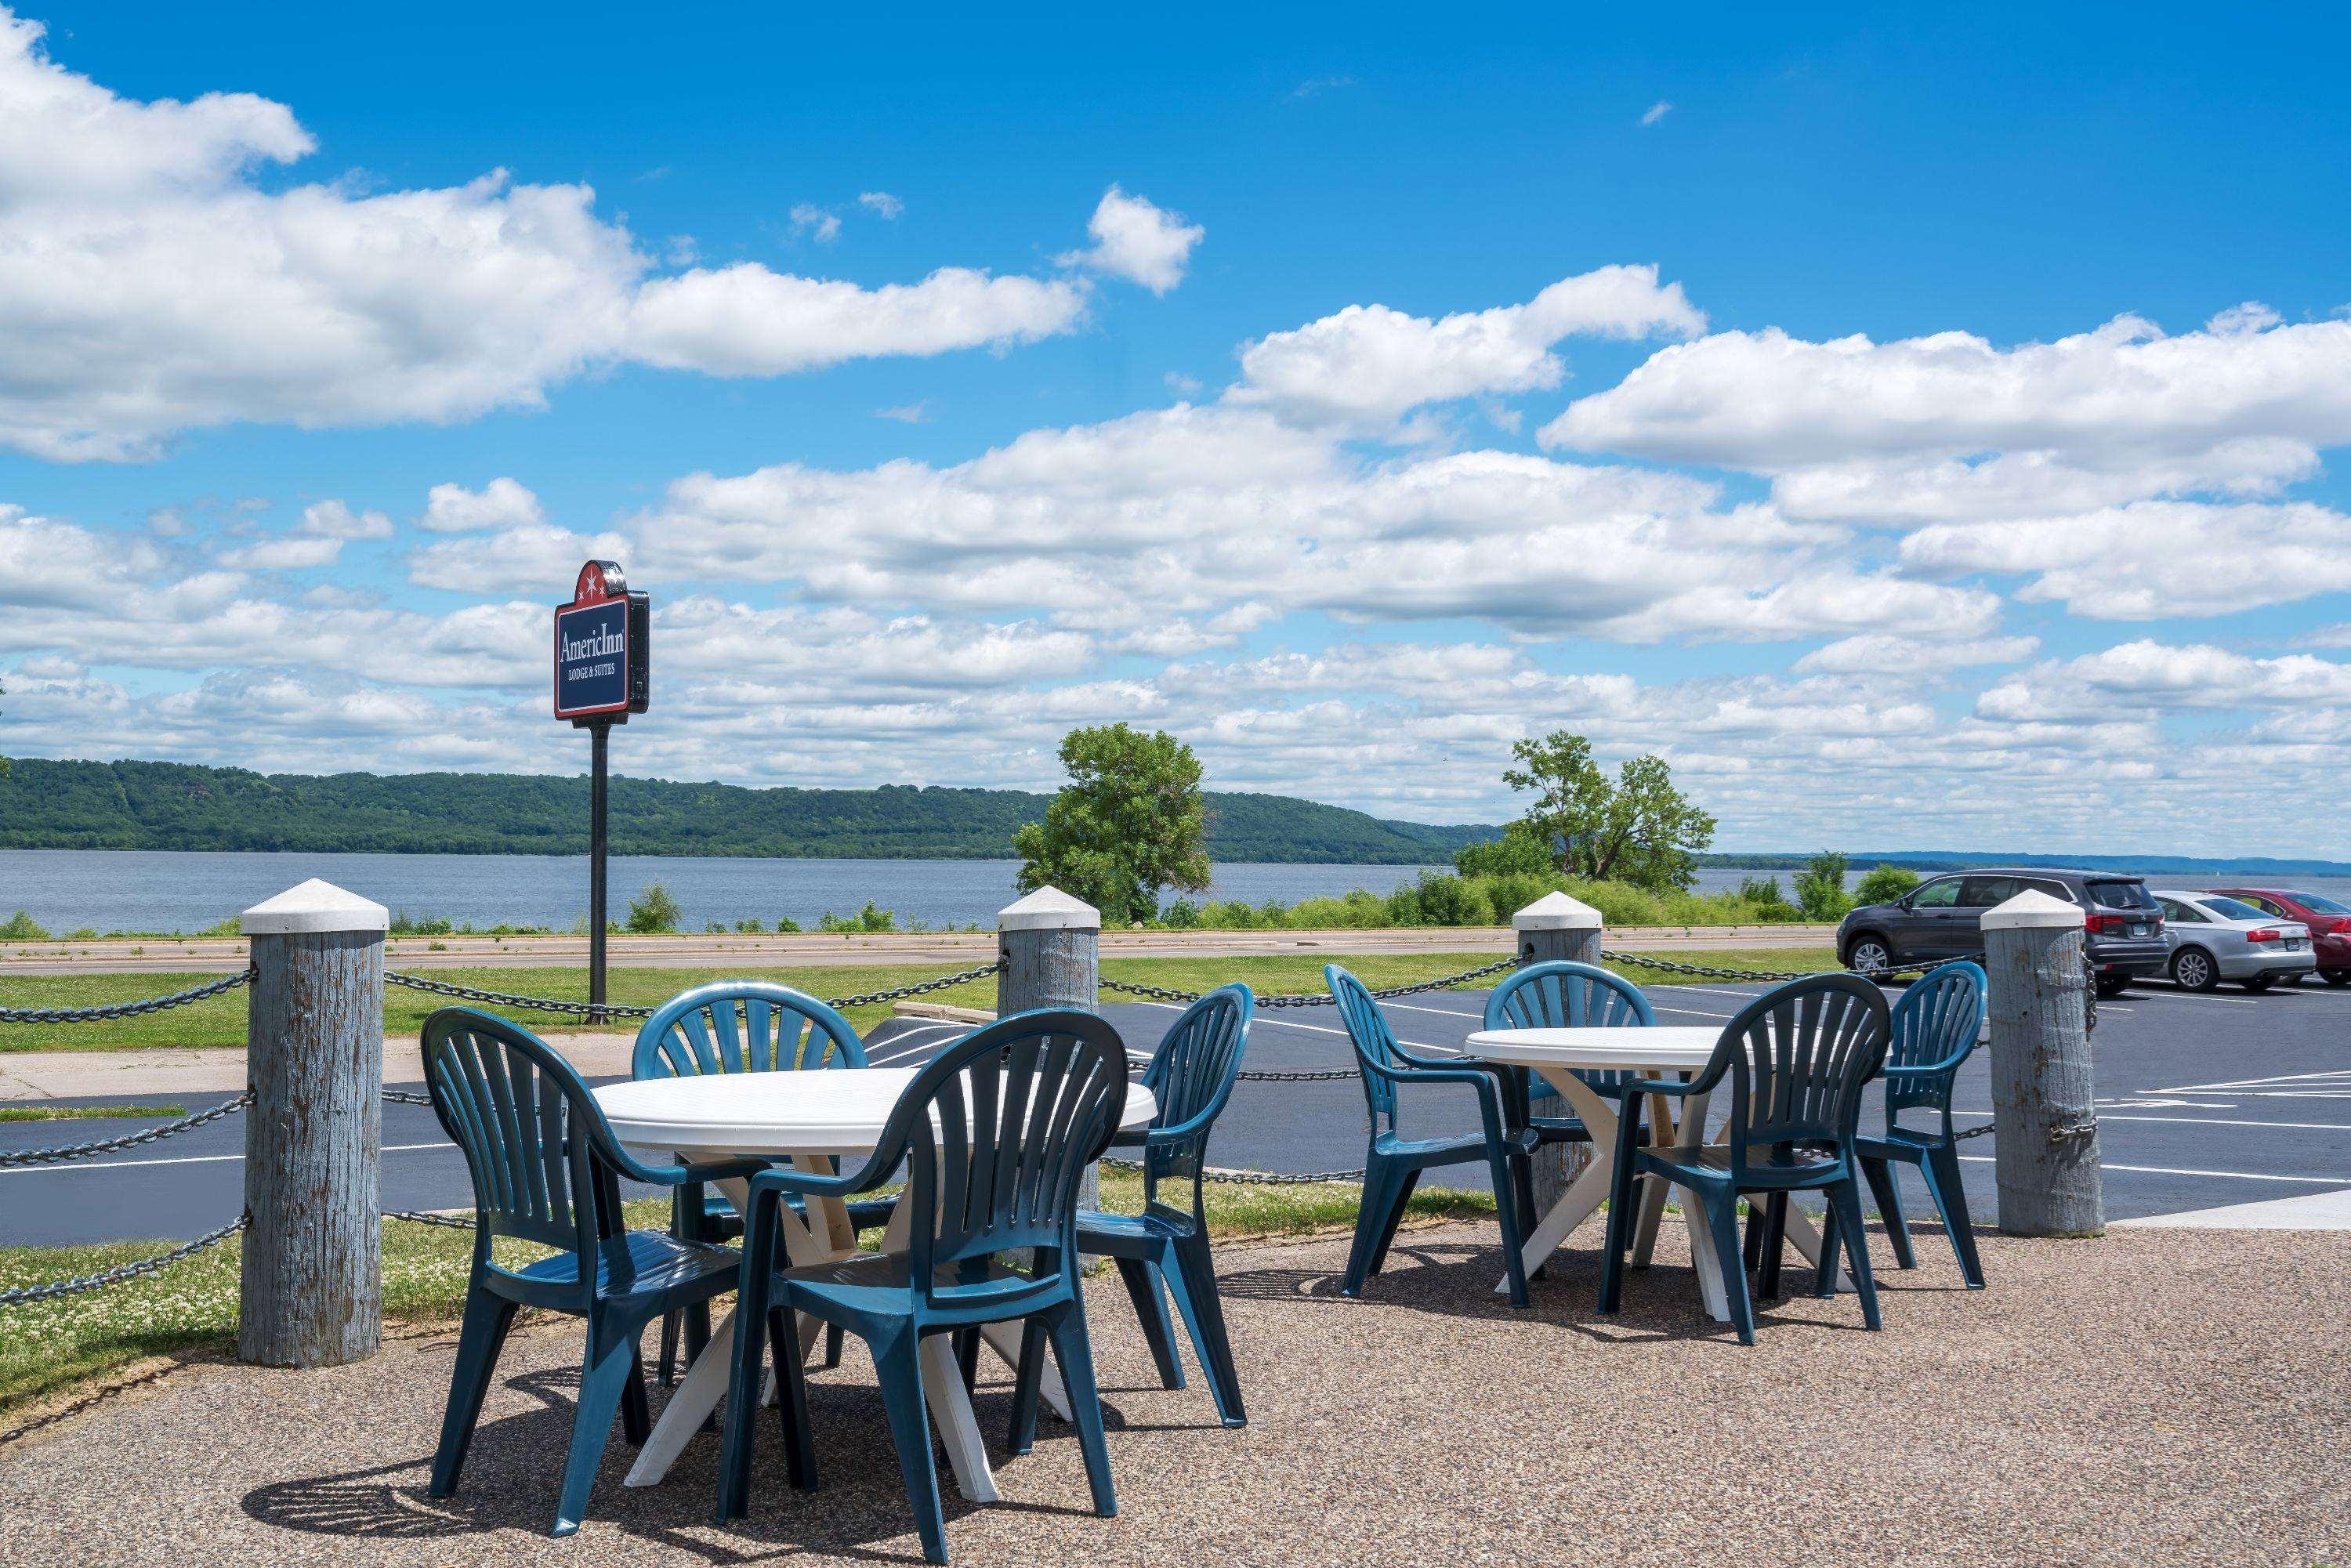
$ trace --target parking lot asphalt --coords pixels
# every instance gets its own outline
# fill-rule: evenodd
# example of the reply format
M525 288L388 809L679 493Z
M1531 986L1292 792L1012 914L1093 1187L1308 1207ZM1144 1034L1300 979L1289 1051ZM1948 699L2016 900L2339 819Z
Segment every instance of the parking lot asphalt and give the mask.
M2107 1218L2139 1218L2351 1190L2351 992L2310 984L2259 995L2189 993L2150 983L2102 1005L2093 1047ZM241 1205L244 1122L233 1116L160 1143L60 1166L0 1168L0 1246L198 1236L235 1216ZM1363 1164L1367 1118L1360 1085L1348 1080L1303 1083L1242 1082L1217 1128L1209 1155L1217 1166L1292 1174L1350 1170ZM386 1208L463 1208L472 1202L464 1166L427 1107L384 1106L382 1192ZM1260 1009L1250 1038L1247 1069L1288 1071L1353 1068L1353 1055L1332 1009ZM1384 1004L1405 1045L1448 1050L1479 1025L1484 992L1416 994ZM1706 984L1648 988L1660 1024L1703 1025L1725 1020L1763 987ZM111 1138L150 1124L91 1119L0 1124L0 1148L19 1149ZM965 1026L897 1019L877 1030L870 1046L874 1062L913 1063L957 1036ZM1405 1092L1406 1135L1434 1135L1476 1126L1468 1091ZM1180 1009L1165 1003L1114 1002L1102 1009L1135 1050L1149 1050ZM1963 1145L1970 1205L1980 1224L1997 1219L1991 1138ZM1956 1104L1962 1128L1990 1120L1988 1051L1980 1049L1961 1071ZM1482 1185L1481 1167L1431 1172L1428 1180ZM1921 1189L1909 1187L1914 1219L1929 1214ZM193 1112L226 1096L176 1097Z

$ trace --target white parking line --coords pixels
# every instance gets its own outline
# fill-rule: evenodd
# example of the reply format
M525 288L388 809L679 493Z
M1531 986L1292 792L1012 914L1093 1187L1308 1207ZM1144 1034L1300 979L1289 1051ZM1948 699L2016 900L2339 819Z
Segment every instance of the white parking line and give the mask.
M150 1168L206 1163L242 1163L246 1157L243 1154L206 1156L183 1156L149 1160L136 1160L1 1168L0 1176L39 1175L60 1175L89 1171ZM383 1146L382 1154L424 1150L455 1148L455 1144L442 1142Z
M1270 1019L1260 1012L1254 1020L1257 1027L1275 1027L1299 1030L1346 1037L1345 1030L1294 1022L1285 1019ZM1458 1054L1458 1046L1400 1040L1398 1043L1416 1050L1432 1051ZM1178 1011L1183 1009L1176 1004L1155 1001L1147 1001L1137 1004Z
M1692 1016L1726 1021L1735 1016L1695 1009L1653 1005L1653 1011L1663 1014L1667 1013L1687 1016Z
M2351 1177L2339 1176L2322 1177L2271 1175L2267 1174L2157 1166L2102 1163L2102 1169L2143 1174L2157 1174L2220 1178L2242 1179L2339 1187L2351 1183ZM1988 1155L1960 1155L1961 1159L1970 1163L1996 1163L1995 1157Z

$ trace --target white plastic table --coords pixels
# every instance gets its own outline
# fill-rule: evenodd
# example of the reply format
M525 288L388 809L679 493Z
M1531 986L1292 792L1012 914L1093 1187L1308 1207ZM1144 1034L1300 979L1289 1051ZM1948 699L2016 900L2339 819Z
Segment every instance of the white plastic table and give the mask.
M871 1068L700 1075L611 1084L594 1092L617 1136L625 1144L700 1164L747 1156L790 1161L796 1168L830 1175L836 1160L857 1161L872 1153L901 1095L918 1073L915 1068ZM724 1397L732 1375L732 1311L713 1327L711 1342L677 1386L623 1484L638 1488L658 1483ZM999 1500L949 1335L933 1335L923 1341L924 1385L930 1415L943 1439L960 1490L975 1502ZM786 1207L781 1213L787 1257L791 1267L827 1263L857 1254L856 1239L841 1198L810 1198L805 1220ZM1151 1092L1131 1083L1121 1126L1146 1126L1157 1110ZM982 1339L1008 1362L1018 1362L1019 1324L984 1328ZM905 1248L909 1206L900 1204L881 1242L884 1252ZM1041 1381L1046 1400L1066 1417L1066 1399L1050 1361ZM713 1183L740 1211L747 1208L747 1182L734 1180ZM820 1337L803 1318L799 1340L805 1355Z
M1525 1270L1531 1275L1609 1197L1619 1121L1616 1098L1604 1097L1575 1075L1575 1070L1633 1071L1653 1078L1697 1072L1711 1059L1720 1036L1713 1027L1541 1028L1479 1031L1468 1035L1462 1051L1470 1057L1531 1068L1562 1095L1592 1134L1591 1161L1530 1234L1521 1251ZM1717 1320L1729 1321L1721 1263L1695 1194L1684 1189L1682 1208L1706 1309ZM1710 1092L1676 1099L1651 1095L1652 1137L1691 1150L1702 1145ZM1648 1264L1666 1199L1667 1185L1651 1179L1642 1194L1634 1249L1635 1266ZM1787 1237L1817 1267L1822 1238L1800 1207L1789 1205Z

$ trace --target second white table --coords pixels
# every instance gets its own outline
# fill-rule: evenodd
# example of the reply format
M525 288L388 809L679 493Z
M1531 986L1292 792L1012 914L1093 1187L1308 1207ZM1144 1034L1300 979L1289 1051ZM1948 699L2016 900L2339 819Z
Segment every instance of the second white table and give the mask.
M1521 1253L1530 1276L1608 1197L1613 1176L1619 1120L1617 1098L1599 1093L1576 1074L1578 1071L1631 1071L1654 1079L1698 1071L1711 1060L1721 1032L1708 1027L1527 1028L1480 1031L1468 1035L1462 1051L1475 1059L1529 1067L1561 1093L1592 1134L1590 1163L1531 1232ZM1695 1195L1684 1190L1682 1208L1706 1309L1719 1321L1729 1318L1721 1267ZM1651 1096L1652 1137L1692 1150L1703 1145L1709 1092L1679 1099ZM1642 1196L1635 1241L1635 1261L1646 1265L1666 1201L1667 1185L1651 1179ZM1801 1209L1790 1205L1787 1237L1817 1267L1822 1238Z

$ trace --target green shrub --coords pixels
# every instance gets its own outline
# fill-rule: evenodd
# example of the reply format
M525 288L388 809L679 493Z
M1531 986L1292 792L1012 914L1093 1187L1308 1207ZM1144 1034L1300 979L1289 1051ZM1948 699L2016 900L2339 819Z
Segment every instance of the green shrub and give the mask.
M453 928L451 920L426 913L412 916L405 910L396 910L389 921L389 934L396 936L408 935L437 936L450 934Z
M760 934L764 932L763 923L756 918L739 919L735 923L734 929L738 934Z
M1494 923L1493 908L1481 882L1447 873L1424 872L1419 879L1418 891L1422 925L1453 926L1486 925Z
M1806 919L1818 923L1832 923L1841 920L1853 905L1844 888L1847 866L1845 855L1825 850L1814 855L1794 879L1796 899Z
M774 926L775 932L779 935L799 933L803 929L797 921L788 916L777 918Z
M630 902L627 926L630 932L641 934L663 934L676 932L684 917L682 909L662 883L655 882Z
M50 939L51 933L33 921L27 911L19 908L8 921L0 924L0 940L14 941L35 941Z
M870 899L859 913L847 916L838 916L828 911L820 917L818 931L830 933L884 933L897 930L895 912L879 909Z
M84 926L68 933L68 940L93 940L98 938L99 934L94 927Z
M1188 899L1179 897L1172 902L1162 914L1161 923L1171 929L1192 929L1199 926L1202 920L1202 909Z
M1904 896L1917 886L1922 880L1919 873L1907 868L1889 863L1881 863L1862 877L1854 891L1853 896L1856 905L1891 903Z

